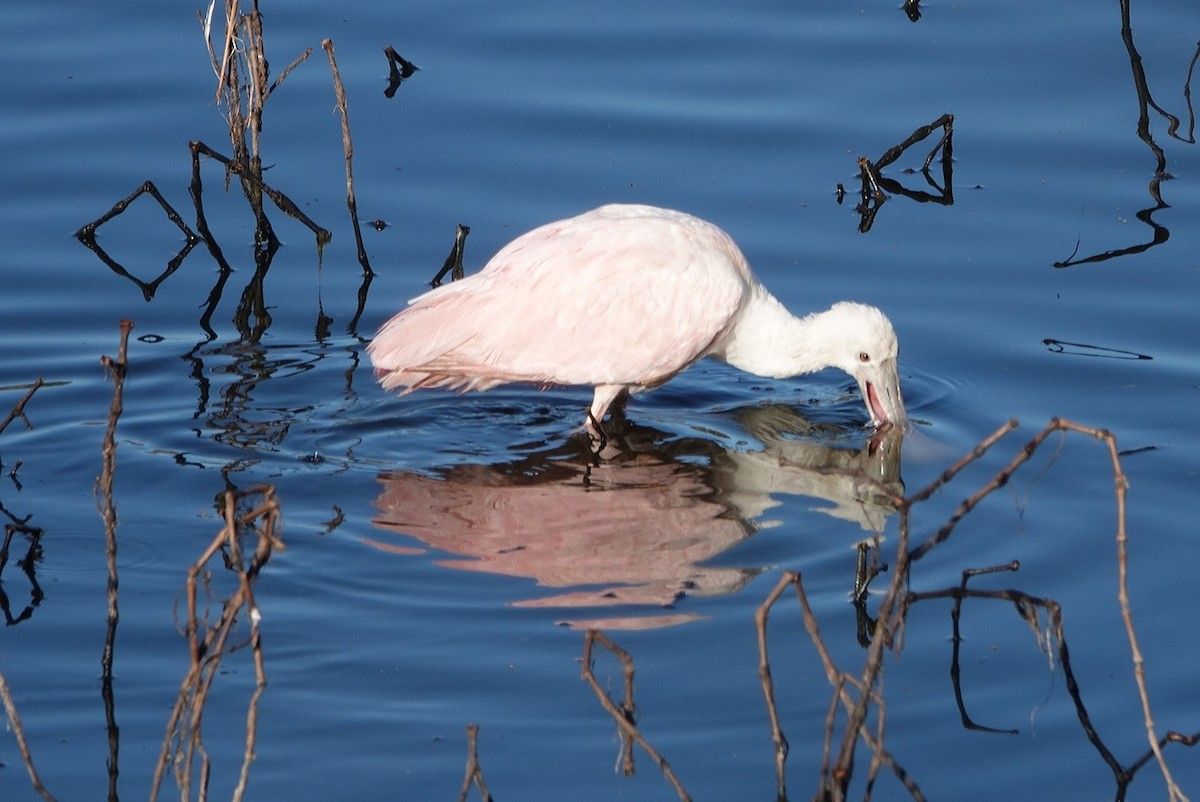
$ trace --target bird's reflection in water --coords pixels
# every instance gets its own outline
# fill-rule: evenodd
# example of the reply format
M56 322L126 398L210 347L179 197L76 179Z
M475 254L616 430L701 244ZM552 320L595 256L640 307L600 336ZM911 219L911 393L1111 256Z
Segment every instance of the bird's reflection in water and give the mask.
M376 527L416 538L430 548L460 556L437 561L444 567L530 578L563 592L513 603L518 606L571 607L671 607L683 595L715 595L738 591L758 570L705 564L769 523L762 519L781 493L823 499L819 511L859 525L869 539L878 537L894 508L872 479L903 493L899 475L902 433L898 428L876 434L862 447L846 448L816 439L811 425L788 406L763 406L738 412L740 423L762 448L738 451L702 437L682 438L626 422L620 434L621 448L595 460L585 435L503 465L457 465L439 470L436 476L401 470L382 474ZM639 615L637 609L621 617L570 621L572 625L604 628L661 626L691 620L696 614ZM367 540L384 551L412 552L393 541Z

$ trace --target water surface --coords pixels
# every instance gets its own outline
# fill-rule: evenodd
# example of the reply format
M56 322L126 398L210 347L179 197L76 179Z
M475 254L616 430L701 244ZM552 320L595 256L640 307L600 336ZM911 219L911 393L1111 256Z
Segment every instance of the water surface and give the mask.
M202 164L206 221L231 272L201 243L155 286L187 241L147 195L98 230L97 242L125 277L70 235L149 179L194 230L189 140L230 152L212 69L192 7L127 2L105 7L28 3L4 10L0 277L0 416L41 376L47 382L0 436L0 510L11 534L0 583L10 624L0 634L0 664L39 775L55 798L147 797L188 658L185 576L222 527L218 496L268 483L278 493L285 545L254 582L267 684L259 696L244 612L210 689L201 729L212 799L236 793L251 710L255 740L245 798L451 798L461 786L471 722L488 788L499 798L675 799L676 792L640 747L632 777L623 774L616 726L580 674L586 627L598 627L634 658L638 728L694 799L768 797L778 790L771 729L759 679L754 614L787 569L799 571L825 646L840 670L858 676L866 656L852 590L858 542L880 539L880 559L895 565L899 518L870 488L813 466L885 468L848 379L834 373L774 382L706 362L630 405L629 451L595 465L576 434L588 391L513 387L464 398L440 391L390 398L372 380L363 347L377 326L426 286L466 223L468 271L521 231L611 201L650 203L688 210L726 227L779 299L798 312L850 297L886 308L901 337L906 400L917 425L890 466L911 493L1012 417L1023 426L912 514L913 538L927 538L1055 415L1115 433L1128 482L1129 589L1157 732L1200 730L1195 638L1196 490L1198 162L1188 98L1200 17L1187 2L1133 2L1125 37L1120 3L927 4L915 23L894 5L547 4L262 4L272 76L314 47L268 101L262 131L264 178L334 236L322 253L304 225L266 206L282 246L256 280L255 221L239 188L212 159ZM965 728L953 685L951 601L914 605L897 655L885 658L886 750L929 798L1110 798L1118 786L1082 726L1061 665L1008 601L967 601L960 620L959 691L975 728ZM964 569L1020 561L1020 571L973 578L971 587L1017 590L1060 603L1074 678L1097 736L1123 766L1148 748L1117 592L1113 470L1102 442L1056 434L912 571L913 591L956 587ZM770 655L781 725L791 745L785 775L790 798L810 797L818 785L830 687L791 590L770 617ZM937 133L883 170L924 202L894 191L861 232L858 156L874 159L944 113L954 114L950 187L935 158L931 186L919 172ZM120 619L109 627L102 453L114 388L99 359L118 352L121 319L133 320L112 484ZM323 39L332 38L349 105L357 201L367 253L377 277L364 284L345 203L345 165ZM0 798L37 799L11 732L0 738ZM1163 754L1185 794L1200 794L1196 752L1170 743ZM208 565L209 622L238 586L217 555ZM1163 799L1163 775L1153 761L1137 772L1126 799ZM386 43L421 67L388 99ZM621 664L596 646L597 681L620 700ZM913 796L886 768L874 788L879 799ZM869 760L862 744L852 789L861 795ZM180 794L180 779L167 772L160 795Z

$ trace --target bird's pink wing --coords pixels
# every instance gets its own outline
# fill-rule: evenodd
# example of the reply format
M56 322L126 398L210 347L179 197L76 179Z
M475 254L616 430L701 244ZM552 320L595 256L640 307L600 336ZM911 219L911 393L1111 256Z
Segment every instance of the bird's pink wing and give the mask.
M502 250L481 273L421 296L383 327L369 349L385 387L439 385L479 390L511 380L547 384L625 385L635 388L660 384L702 356L735 321L751 280L738 248L719 229L691 218L676 220L602 217L596 213L531 231Z

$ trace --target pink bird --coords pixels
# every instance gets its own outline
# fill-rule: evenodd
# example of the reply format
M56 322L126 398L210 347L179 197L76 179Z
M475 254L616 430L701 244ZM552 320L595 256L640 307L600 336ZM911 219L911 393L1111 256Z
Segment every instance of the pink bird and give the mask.
M427 386L480 391L513 381L542 385L592 385L595 389L585 426L595 435L610 406L664 383L703 357L714 357L747 372L780 379L836 366L856 379L873 424L903 424L906 418L897 371L898 342L891 322L877 307L841 301L825 311L796 318L760 284L734 241L716 225L681 212L647 206L613 204L538 228L510 242L478 273L423 294L383 325L367 349L382 387L407 392Z

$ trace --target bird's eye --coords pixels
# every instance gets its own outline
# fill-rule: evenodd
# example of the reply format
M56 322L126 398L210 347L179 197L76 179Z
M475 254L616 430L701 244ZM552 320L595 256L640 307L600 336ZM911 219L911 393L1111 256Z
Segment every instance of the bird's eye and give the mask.
M870 357L868 353L864 352L860 352L858 356L859 361L865 363L870 361Z

